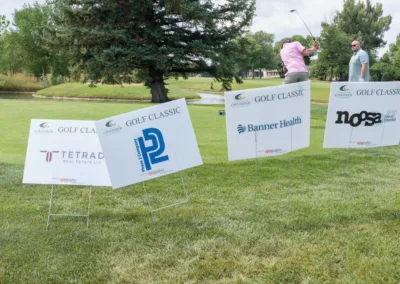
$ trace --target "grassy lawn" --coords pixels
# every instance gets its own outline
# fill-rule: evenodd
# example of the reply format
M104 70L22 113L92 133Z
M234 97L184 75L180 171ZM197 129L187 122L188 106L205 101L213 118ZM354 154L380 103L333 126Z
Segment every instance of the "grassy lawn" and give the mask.
M191 89L204 92L221 93L221 84L216 82L211 78L192 77L186 80L182 79L177 80L173 79L169 80L169 86L174 86L179 87L183 89ZM232 90L240 90L256 88L275 86L281 85L284 79L278 78L270 78L268 79L247 79L243 80L243 84L232 84ZM327 103L329 99L330 82L311 80L311 99L316 102ZM213 88L212 90L211 83Z
M172 86L177 86L181 88L188 89L192 89L201 91L212 92L216 93L221 92L222 84L217 82L213 78L195 77L191 77L187 79L179 78L179 80L171 79L167 82ZM232 90L238 90L255 88L266 87L272 86L281 85L283 79L277 78L273 78L269 79L244 79L242 84L232 83Z
M87 84L73 83L67 83L61 85L53 86L39 91L37 94L52 97L66 97L89 98L122 99L150 100L150 90L143 86L136 86L126 85L122 88L115 85L98 85L94 88L89 88ZM172 79L168 80L169 98L174 99L185 97L189 99L194 98L200 98L196 93L207 92L224 95L221 89L221 84L209 78L192 77L186 80L181 78L178 80ZM239 90L282 85L282 79L278 78L270 79L246 79L243 84L239 84L233 83L232 90ZM326 103L328 103L330 83L321 81L312 81L311 86L311 93L312 101Z
M151 99L150 90L144 86L140 85L125 85L122 87L119 85L97 85L91 88L87 84L77 83L67 83L65 84L57 85L38 91L36 94L49 97L65 97L88 98L117 99L147 100ZM182 98L193 99L200 98L194 90L183 89L172 85L169 89L169 99L177 99Z
M21 184L30 118L94 120L148 106L143 103L117 103L50 101L3 101L0 105L0 283L275 283L398 283L400 276L398 265L400 260L400 201L398 179L400 172L398 147L363 150L322 150L326 111L325 105L312 105L311 148L293 152L292 171L290 164L290 155L260 159L257 168L254 160L228 163L227 156L225 117L217 114L219 107L205 106L188 106L205 165L182 172L191 200L194 219L185 204L156 212L157 220L153 221L145 201L142 185L138 184L114 191L110 188L97 188L93 190L90 227L85 229L85 218L52 217L50 230L45 232L50 186ZM145 183L154 207L166 206L184 197L178 175L171 175ZM79 187L56 187L54 198L54 213L75 212L84 214L87 203L87 189ZM289 202L271 203L288 197L287 189L290 183ZM348 175L344 174L346 158L349 153Z

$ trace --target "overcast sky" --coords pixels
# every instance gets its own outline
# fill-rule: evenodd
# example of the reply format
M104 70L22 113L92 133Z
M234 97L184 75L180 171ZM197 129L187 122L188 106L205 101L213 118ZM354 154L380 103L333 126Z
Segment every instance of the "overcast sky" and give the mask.
M299 13L311 31L314 36L318 37L321 31L321 21L326 21L331 22L334 14L336 10L342 10L343 6L343 0L257 0L257 8L256 13L251 30L253 32L261 30L270 33L274 33L276 42L282 38L296 34L305 36L309 33L296 13L290 13L290 9L296 9ZM394 43L397 35L400 31L400 0L370 0L374 6L378 2L383 4L384 16L390 14L392 17L391 29L385 33L384 39L389 43ZM6 15L9 20L12 20L12 14L15 9L21 9L24 3L34 3L34 0L0 0L0 14ZM380 56L388 49L386 47L378 51ZM37 2L42 4L46 0L38 0Z

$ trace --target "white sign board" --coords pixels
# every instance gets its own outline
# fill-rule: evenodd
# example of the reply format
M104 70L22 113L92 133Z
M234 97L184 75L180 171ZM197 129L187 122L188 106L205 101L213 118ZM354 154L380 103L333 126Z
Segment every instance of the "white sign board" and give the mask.
M352 82L336 82L331 84L330 96L328 110L324 142L324 148L364 148L395 145L399 143L400 82L370 82L366 83Z
M95 128L94 121L54 120L43 120L33 119L31 122L25 166L23 183L34 184L67 184L78 185L107 186L111 186L104 158Z
M170 102L97 121L96 126L106 161L113 189L155 178L200 165L202 161L186 103L184 99Z
M279 86L228 92L225 93L225 99L226 119L228 143L228 160L236 160L273 156L284 154L296 150L309 147L310 141L310 81Z

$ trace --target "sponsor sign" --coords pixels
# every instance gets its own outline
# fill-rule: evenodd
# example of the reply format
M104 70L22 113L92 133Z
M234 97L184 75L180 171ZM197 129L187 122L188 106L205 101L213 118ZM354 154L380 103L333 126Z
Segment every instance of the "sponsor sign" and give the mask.
M280 86L229 92L225 92L225 102L228 145L228 160L234 160L281 155L296 150L309 147L310 141L310 81Z
M184 99L170 102L97 121L96 126L106 161L113 189L159 177L193 167L201 165L202 161L186 103Z
M399 141L399 118L398 114L400 105L400 83L396 82L370 82L366 83L350 82L333 82L331 87L326 126L324 144L324 148L364 148L384 146L397 145Z
M104 158L93 121L53 120L43 120L33 119L31 122L25 166L23 183L34 184L67 184L78 185L111 186Z

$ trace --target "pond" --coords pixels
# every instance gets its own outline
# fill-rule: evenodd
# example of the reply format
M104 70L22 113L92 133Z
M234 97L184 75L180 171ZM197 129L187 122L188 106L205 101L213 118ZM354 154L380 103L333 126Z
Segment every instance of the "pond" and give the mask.
M210 94L199 94L201 98L201 99L196 101L188 102L190 104L217 105L224 105L224 98L222 95ZM37 98L32 95L33 93L5 93L0 92L0 101L4 99L9 100L46 100L46 98ZM141 102L129 101L113 101L111 102L128 103L139 103ZM101 100L97 101L90 101L92 102L105 103L111 101L105 100ZM65 101L70 101L68 100L62 100ZM80 101L78 100L73 100L76 101Z
M11 100L35 100L36 98L32 96L32 93L0 93L0 100L4 99Z

